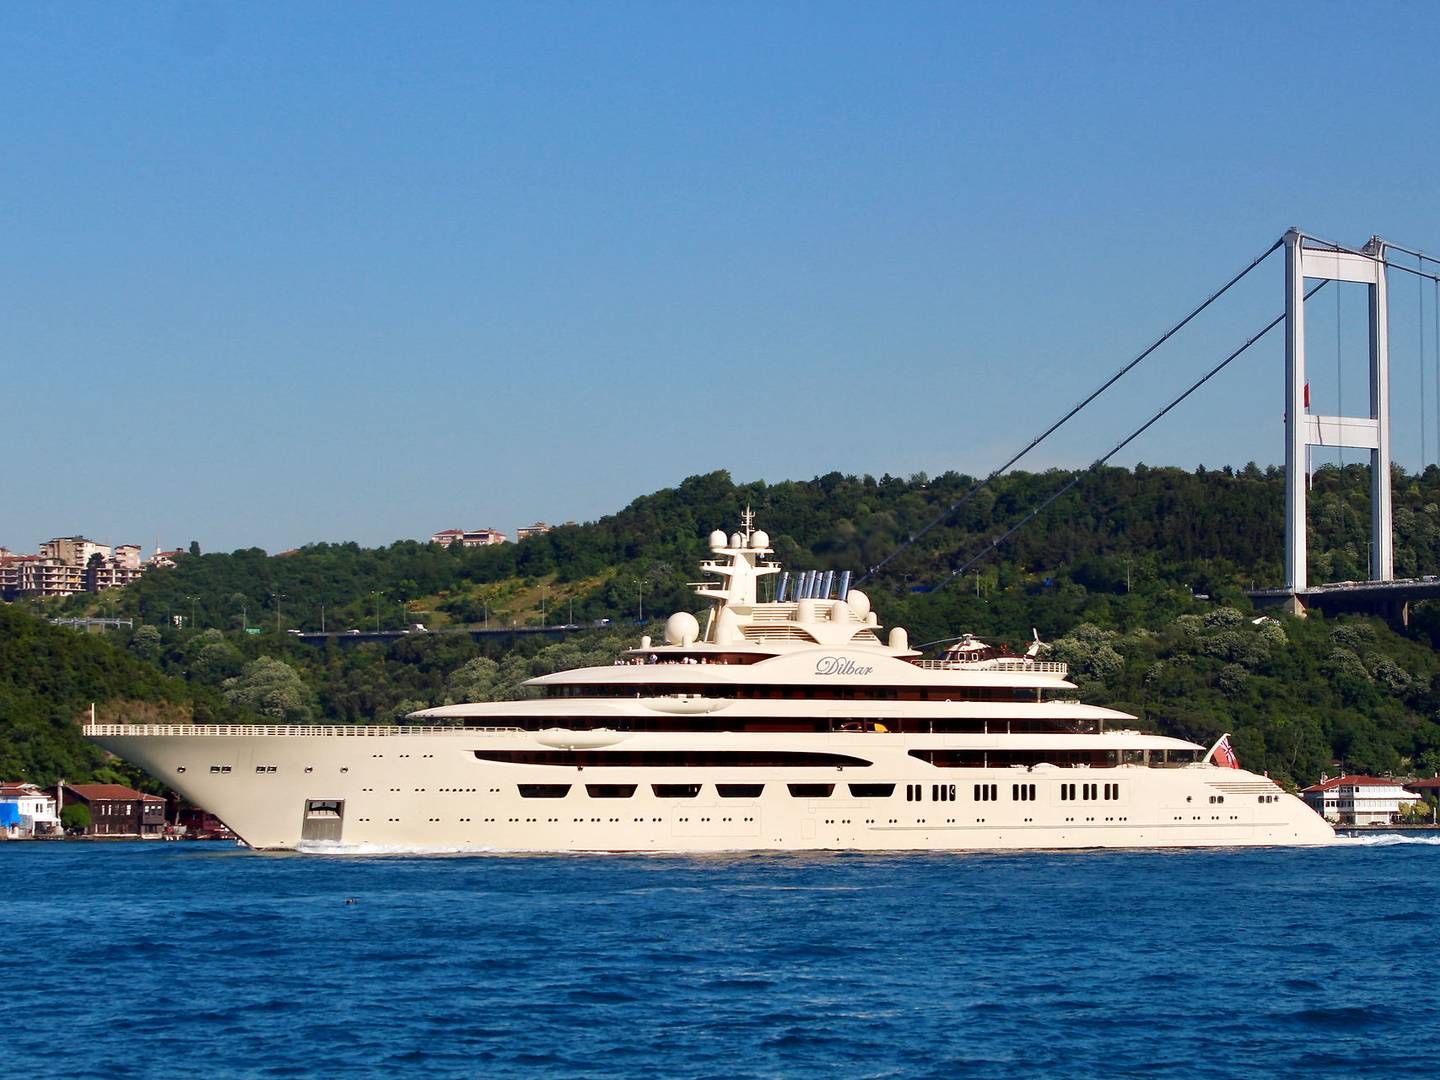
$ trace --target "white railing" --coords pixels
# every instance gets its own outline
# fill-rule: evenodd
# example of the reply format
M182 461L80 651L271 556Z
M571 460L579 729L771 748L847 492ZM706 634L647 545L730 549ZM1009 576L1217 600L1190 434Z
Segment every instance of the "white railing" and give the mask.
M969 662L962 662L942 660L925 660L911 661L914 665L924 670L985 672L986 671L1043 673L1064 675L1068 674L1068 665L1062 662L1028 661L1017 659L989 660Z
M523 728L495 726L481 727L401 725L299 725L245 724L208 725L204 724L126 724L99 723L83 725L82 734L88 737L123 736L265 736L322 737L422 735L479 736L523 732Z

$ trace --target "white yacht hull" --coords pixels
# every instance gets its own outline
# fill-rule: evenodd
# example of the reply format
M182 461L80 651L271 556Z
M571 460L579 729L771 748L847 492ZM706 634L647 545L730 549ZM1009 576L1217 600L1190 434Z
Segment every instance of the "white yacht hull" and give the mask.
M582 852L677 852L841 850L904 851L1318 845L1334 841L1333 830L1314 812L1261 775L1207 764L1168 769L1125 764L1114 768L945 768L909 756L910 749L960 746L954 736L872 733L769 734L766 746L849 755L871 763L863 766L671 767L554 766L480 760L476 752L544 746L534 733L477 729L131 726L101 724L86 728L86 735L214 813L253 848L271 850L369 849ZM757 737L718 732L635 734L624 745L635 750L750 748ZM760 797L719 797L717 784L764 784ZM522 797L522 785L569 785L563 797ZM659 797L654 785L700 785L695 798ZM890 795L855 797L850 784L893 784ZM792 793L793 784L834 786L828 798ZM603 797L617 785L635 785L633 795ZM1096 796L1062 798L1066 787Z

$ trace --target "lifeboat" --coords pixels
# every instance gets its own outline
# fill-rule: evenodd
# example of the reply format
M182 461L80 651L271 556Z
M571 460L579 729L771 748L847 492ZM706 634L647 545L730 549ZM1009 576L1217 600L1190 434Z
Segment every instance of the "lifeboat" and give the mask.
M583 729L546 728L535 733L535 741L546 746L567 750L599 748L616 744L630 737L630 733L618 731L609 728Z

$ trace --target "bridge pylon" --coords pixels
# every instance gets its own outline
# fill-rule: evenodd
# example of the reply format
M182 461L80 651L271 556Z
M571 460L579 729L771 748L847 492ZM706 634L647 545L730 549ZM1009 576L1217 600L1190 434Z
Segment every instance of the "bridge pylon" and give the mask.
M1286 586L1299 610L1298 595L1308 589L1306 456L1308 446L1347 447L1369 450L1372 476L1371 581L1394 580L1390 444L1388 308L1384 242L1375 236L1359 251L1319 242L1292 228L1285 234L1286 326L1286 482L1285 563ZM1370 415L1363 417L1326 416L1309 413L1305 359L1304 299L1306 278L1366 284L1369 294Z

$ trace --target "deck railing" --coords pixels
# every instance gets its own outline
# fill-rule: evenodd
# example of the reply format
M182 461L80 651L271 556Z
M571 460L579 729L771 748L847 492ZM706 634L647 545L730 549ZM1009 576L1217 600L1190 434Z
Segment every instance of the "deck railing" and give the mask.
M963 671L983 672L987 671L1043 673L1064 675L1068 673L1068 665L1062 662L1040 661L1027 661L1018 659L988 660L969 662L962 662L943 660L923 660L911 661L914 665L924 670Z
M525 730L518 727L465 727L449 725L283 725L261 724L128 724L99 723L83 725L82 734L88 737L123 736L224 736L359 737L418 735L483 736L497 734L511 734Z

